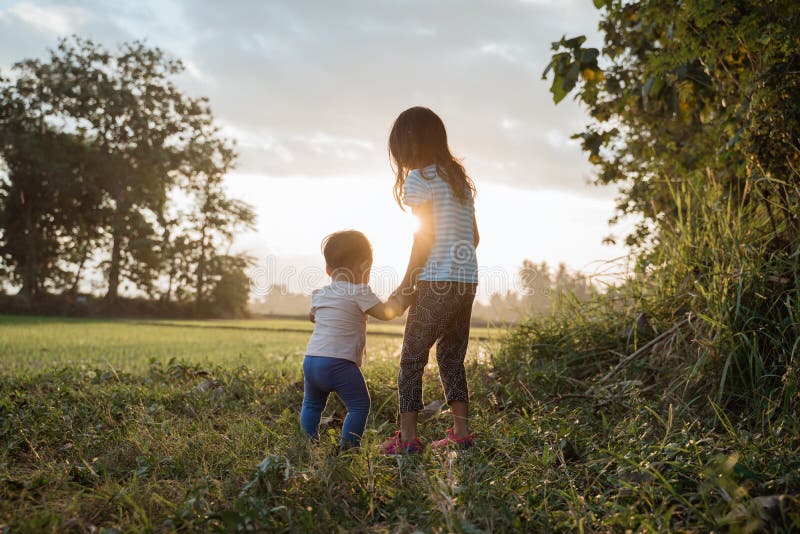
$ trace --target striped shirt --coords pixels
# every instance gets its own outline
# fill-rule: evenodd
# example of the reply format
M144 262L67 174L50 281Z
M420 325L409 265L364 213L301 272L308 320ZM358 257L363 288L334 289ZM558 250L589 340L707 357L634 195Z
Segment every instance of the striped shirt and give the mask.
M477 262L474 243L474 202L470 195L464 205L454 196L450 187L437 173L436 164L420 169L412 170L407 176L403 191L403 204L413 207L432 201L433 222L435 235L433 247L419 279L423 281L454 281L470 283L477 283Z

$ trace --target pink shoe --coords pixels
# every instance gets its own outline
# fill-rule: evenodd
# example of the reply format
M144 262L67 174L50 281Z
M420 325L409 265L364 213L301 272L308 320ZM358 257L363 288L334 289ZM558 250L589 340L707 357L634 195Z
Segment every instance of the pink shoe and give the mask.
M423 451L424 447L423 443L417 438L411 441L405 442L401 441L401 432L397 431L393 437L383 442L380 447L382 453L387 455L410 454L419 454Z
M467 449L473 446L474 435L470 434L464 437L457 437L455 436L452 428L448 429L446 437L443 439L432 442L430 447L433 449L442 449L454 445L463 449Z

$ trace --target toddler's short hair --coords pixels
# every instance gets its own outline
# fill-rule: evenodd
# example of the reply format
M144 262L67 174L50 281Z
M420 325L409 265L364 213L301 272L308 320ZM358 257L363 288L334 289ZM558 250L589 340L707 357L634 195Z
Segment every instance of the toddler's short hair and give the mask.
M323 239L322 244L322 250L327 266L332 269L345 268L355 270L358 266L365 261L372 262L373 257L371 244L365 235L361 232L353 230L345 230L332 233Z

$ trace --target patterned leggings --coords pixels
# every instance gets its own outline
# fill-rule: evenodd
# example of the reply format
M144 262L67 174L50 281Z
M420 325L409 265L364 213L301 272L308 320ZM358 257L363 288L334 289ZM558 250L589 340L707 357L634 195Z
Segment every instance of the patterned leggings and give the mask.
M422 378L431 347L436 343L436 355L440 376L448 403L455 401L468 402L468 390L464 365L464 361L469 339L471 313L477 284L448 281L444 282L427 282L421 281L417 284L416 301L410 308L405 328L398 381L400 412L405 413L423 410L422 393Z

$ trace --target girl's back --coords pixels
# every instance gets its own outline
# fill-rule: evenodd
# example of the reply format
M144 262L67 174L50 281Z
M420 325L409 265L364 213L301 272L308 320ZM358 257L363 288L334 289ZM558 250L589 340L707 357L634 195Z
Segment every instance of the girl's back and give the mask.
M471 313L477 286L477 264L475 251L479 238L474 215L475 186L459 161L450 152L444 123L432 110L422 107L406 109L395 121L389 136L389 150L395 170L394 196L400 206L407 205L420 219L421 226L415 237L406 273L395 295L414 294L406 323L398 379L398 392L401 428L394 436L382 443L382 450L388 454L420 452L424 447L417 436L418 412L422 410L422 382L431 347L435 344L440 377L453 418L453 426L444 439L431 443L431 447L439 448L454 445L464 448L472 446L473 438L468 429L468 387L464 362L469 340Z
M474 202L471 196L464 201L457 199L454 195L451 187L440 175L441 170L435 165L430 165L421 169L414 169L407 176L403 190L403 202L410 206L420 206L430 201L435 239L429 256L419 280L426 281L453 281L469 283L477 283L477 263L475 251L474 218Z

